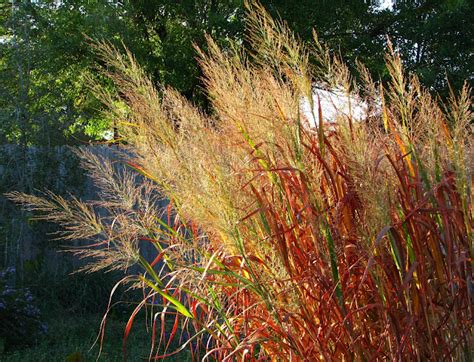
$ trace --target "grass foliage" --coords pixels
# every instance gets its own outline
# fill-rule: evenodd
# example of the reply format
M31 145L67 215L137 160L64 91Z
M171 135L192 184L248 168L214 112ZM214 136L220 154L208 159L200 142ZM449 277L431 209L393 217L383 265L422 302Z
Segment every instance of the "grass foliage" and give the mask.
M282 23L272 19L259 4L251 3L247 20L249 49L222 49L209 37L207 50L198 52L213 113L205 114L171 88L156 88L132 57L105 43L96 46L107 65L104 72L118 86L115 94L94 88L123 127L121 131L137 156L127 161L129 168L120 172L108 161L81 150L82 162L102 190L102 199L93 204L51 196L39 198L17 193L9 195L43 218L62 223L65 239L88 238L92 245L74 252L94 259L87 269L125 269L139 263L144 273L124 279L143 289L144 297L131 316L123 337L125 343L137 312L146 307L153 342L149 359L161 359L174 354L169 342L181 341L182 349L189 348L194 359L331 360L417 360L472 359L472 248L473 234L472 179L473 158L471 98L468 86L442 106L413 76L404 74L401 60L391 48L386 58L392 81L385 87L374 82L361 64L358 83L340 59L331 55L315 38L313 44L305 45ZM355 123L350 113L328 120L312 94L317 89L344 91L349 102L357 96L368 106L365 120ZM140 255L139 242L152 242L157 248L157 259L148 262ZM306 99L316 111L310 115L300 114L301 100ZM171 201L166 211L156 207L159 194ZM162 327L167 319L173 326L168 333Z

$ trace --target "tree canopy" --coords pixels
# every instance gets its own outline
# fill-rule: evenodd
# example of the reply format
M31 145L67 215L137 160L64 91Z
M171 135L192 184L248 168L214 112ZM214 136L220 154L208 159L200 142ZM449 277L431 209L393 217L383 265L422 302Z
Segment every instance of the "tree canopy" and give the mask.
M223 47L233 44L245 46L245 6L243 0L155 0L110 0L106 1L76 0L4 0L0 5L0 138L2 143L49 145L81 142L102 137L102 131L109 127L110 121L101 111L101 105L88 88L88 78L101 76L96 72L97 58L90 46L90 40L105 40L130 49L139 62L157 83L174 87L195 102L205 106L207 102L201 82L201 72L197 64L195 46L206 47L205 35L209 34ZM275 16L282 17L304 41L311 41L313 27L317 32L320 40L352 65L359 59L366 64L375 79L385 79L386 71L383 60L388 38L393 42L396 50L400 52L407 68L420 76L422 82L432 90L446 97L450 85L455 89L460 88L465 79L472 83L473 75L473 40L474 6L471 0L397 0L389 7L381 8L380 1L370 0L301 0L297 2L278 0L261 0L262 4Z

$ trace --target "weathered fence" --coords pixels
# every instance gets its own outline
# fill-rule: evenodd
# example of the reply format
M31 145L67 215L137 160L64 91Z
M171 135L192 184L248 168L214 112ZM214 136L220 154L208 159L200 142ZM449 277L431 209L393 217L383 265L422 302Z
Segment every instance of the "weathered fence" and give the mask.
M9 145L0 147L0 269L9 266L15 265L20 276L31 265L40 265L45 268L53 275L61 275L80 265L81 261L68 253L62 252L66 242L55 240L51 233L55 229L50 225L40 222L32 222L30 216L5 198L4 193L16 190L30 193L34 193L40 190L50 190L61 195L73 194L84 200L97 199L97 189L79 166L79 161L70 148L65 146L50 148L29 147L25 149L16 146ZM116 146L86 146L93 152L107 158L114 160L118 158ZM151 258L155 252L153 246L144 244L140 246L142 254ZM75 241L76 245L81 241Z

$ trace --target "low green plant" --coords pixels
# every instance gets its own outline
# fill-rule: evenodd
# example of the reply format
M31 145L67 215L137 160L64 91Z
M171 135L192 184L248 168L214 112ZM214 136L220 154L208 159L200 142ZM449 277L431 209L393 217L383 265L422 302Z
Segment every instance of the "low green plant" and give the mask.
M64 239L86 238L96 242L74 253L92 259L86 270L125 269L137 263L143 271L122 281L143 289L144 297L131 315L124 332L124 348L136 315L144 308L149 312L152 347L148 359L162 359L188 347L193 359L290 360L375 360L472 359L472 243L473 239L472 178L472 120L470 91L467 86L443 108L420 85L416 77L404 75L402 62L391 48L386 60L392 81L385 87L373 82L365 68L360 66L361 84L357 84L340 58L332 56L316 39L312 47L301 43L283 23L273 20L260 5L251 3L247 23L251 50L221 49L209 38L207 53L200 52L200 62L214 112L207 116L172 89L155 87L129 53L124 57L116 48L102 42L96 49L108 65L105 71L120 91L116 95L94 88L120 122L136 156L126 161L129 169L120 171L109 161L80 149L78 153L103 194L96 204L50 195L42 197L13 193L9 196L43 219L62 224ZM316 93L318 88L346 93L349 111L327 120ZM364 119L356 123L349 103L358 96L368 106ZM139 251L142 242L152 243L158 252L155 260L146 260ZM311 114L301 114L301 101L310 103ZM159 207L159 194L171 201L164 210ZM164 329L166 319L173 325L170 334ZM182 344L177 350L170 349L172 340Z
M48 330L48 325L43 322L40 310L34 297L30 290L26 288L20 288L15 285L16 277L16 270L13 266L0 271L0 340L2 340L2 350L8 351L20 347L31 345L37 342Z
M38 362L61 361L123 361L122 346L123 329L128 316L113 316L109 320L107 326L107 334L103 341L101 357L97 360L97 354L100 347L94 343L96 338L101 315L100 311L88 313L71 313L70 311L53 306L45 311L43 316L49 325L49 332L34 344L9 350L0 355L0 361L5 362ZM134 361L146 360L150 343L145 324L137 324L130 338L127 353L129 360ZM170 361L188 361L186 351ZM145 317L144 313L137 317L141 319Z

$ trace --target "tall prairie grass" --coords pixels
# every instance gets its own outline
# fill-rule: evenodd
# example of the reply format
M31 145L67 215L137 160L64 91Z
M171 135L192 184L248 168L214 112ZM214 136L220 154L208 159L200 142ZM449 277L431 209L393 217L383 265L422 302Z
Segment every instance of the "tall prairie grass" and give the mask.
M102 192L102 199L92 203L50 195L42 197L13 193L9 196L35 213L36 217L62 224L65 239L86 238L92 244L75 252L91 261L86 270L125 269L134 264L141 265L143 273L123 280L144 289L144 297L125 328L124 346L138 310L149 308L152 339L149 359L161 359L178 352L169 348L171 341L182 340L182 349L189 348L195 359L240 360L472 360L473 285L472 280L473 226L472 185L473 158L471 96L467 86L443 105L421 86L416 76L405 74L398 54L389 47L386 61L392 80L385 87L373 81L365 68L359 64L358 83L340 58L332 56L315 35L313 44L303 44L284 23L272 19L259 4L250 3L248 14L248 50L238 46L223 50L209 37L207 51L197 50L213 111L205 114L173 89L155 86L131 56L103 42L95 47L107 65L104 72L118 88L115 94L95 86L94 91L108 104L135 156L126 161L128 168L120 172L108 161L82 150L77 152ZM368 110L363 120L354 120L350 112L328 120L318 103L317 89L344 91L348 102L358 97ZM140 254L139 242L150 242L157 247L156 259L148 262ZM171 200L168 209L160 210L156 205L158 196ZM301 114L302 101L310 102L311 114ZM174 327L169 332L162 328L170 318Z

